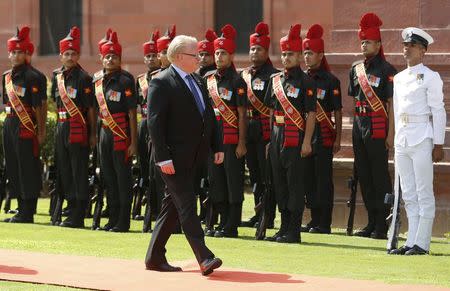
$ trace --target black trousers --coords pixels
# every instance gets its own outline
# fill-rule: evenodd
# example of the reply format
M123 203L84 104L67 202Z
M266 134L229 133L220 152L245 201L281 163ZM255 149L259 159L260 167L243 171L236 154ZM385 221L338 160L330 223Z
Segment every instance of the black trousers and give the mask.
M56 156L58 174L61 180L62 191L67 195L69 200L73 199L80 200L88 200L89 195L88 190L88 173L89 151L88 145L83 146L79 143L75 144L69 144L70 125L69 122L58 122L56 132Z
M20 122L18 118L14 116L12 117L6 117L3 126L3 147L6 164L6 173L10 183L9 182L10 191L23 199L24 203L29 200L34 200L38 198L42 188L41 165L40 156L35 157L33 154L33 140L19 138L19 128Z
M305 179L307 190L306 198L308 207L311 209L312 225L310 226L318 226L329 231L331 227L332 214L334 199L333 168L332 164L333 160L333 151L332 147L326 147L318 146L315 154L307 159L307 164L305 173L306 177Z
M305 181L305 171L307 158L302 158L300 153L301 151L301 146L293 147L283 147L284 135L283 136L284 127L274 126L272 136L270 147L270 156L273 174L273 182L278 206L280 210L287 209L291 211L303 211L304 205L304 199L306 192Z
M101 170L103 173L104 180L107 191L107 199L109 210L109 220L108 224L112 227L117 227L123 230L128 230L130 226L130 217L132 197L132 184L131 159L126 160L126 155L125 151L114 151L113 146L114 148L113 134L109 128L102 128L100 132L100 150Z
M244 157L237 159L235 152L237 145L227 144L224 147L224 162L219 165L214 165L212 156L211 155L210 164L210 198L213 204L213 208L221 215L221 221L224 222L224 230L229 233L237 233L238 226L240 225L242 212L242 205L244 198L243 190L244 184Z
M156 165L154 161L154 154L155 153L151 152L149 162L149 175L151 191L150 192L150 205L152 213L156 213L156 214L160 213L162 205L162 201L165 195L165 190L166 186L161 176L161 172L159 170L159 166Z
M385 139L373 139L362 131L355 120L353 127L353 132L352 136L353 142L353 148L355 159L355 163L357 171L363 199L366 208L368 212L369 220L369 227L383 233L387 231L386 219L389 209L384 203L384 198L386 193L391 193L392 189L391 180L388 169L388 151L385 146Z
M176 173L173 175L160 174L167 186L167 194L163 199L161 211L159 214L154 228L145 260L146 265L158 265L167 262L165 254L166 250L165 246L170 236L173 232L179 219L183 231L193 251L198 262L200 263L209 258L213 258L215 256L206 246L200 220L196 212L196 198L193 191L193 174L196 169L184 169L176 168Z
M256 120L250 120L248 130L246 147L247 147L246 161L250 176L250 180L253 188L254 199L255 201L255 205L259 203L260 199L263 194L264 188L265 166L266 161L265 154L265 148L268 142L263 140L261 126L260 121Z

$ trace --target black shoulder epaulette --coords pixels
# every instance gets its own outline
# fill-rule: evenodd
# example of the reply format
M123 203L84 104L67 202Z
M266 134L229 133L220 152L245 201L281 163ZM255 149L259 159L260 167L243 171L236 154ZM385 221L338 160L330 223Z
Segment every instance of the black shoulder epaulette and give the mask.
M103 70L99 70L101 71L96 71L98 72L94 73L93 78L93 82L95 82L100 79L103 78L104 74Z
M211 70L209 71L204 74L203 78L206 78L213 74L215 74L217 71L217 69L213 69L215 70Z

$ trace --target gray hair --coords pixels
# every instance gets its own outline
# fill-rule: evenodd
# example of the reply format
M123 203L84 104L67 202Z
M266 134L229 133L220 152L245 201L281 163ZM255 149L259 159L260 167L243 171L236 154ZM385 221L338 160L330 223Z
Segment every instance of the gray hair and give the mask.
M173 39L169 45L167 52L167 56L168 60L172 63L175 59L176 55L181 53L184 52L185 48L190 46L191 45L195 47L197 44L197 40L195 37L184 35L178 35Z

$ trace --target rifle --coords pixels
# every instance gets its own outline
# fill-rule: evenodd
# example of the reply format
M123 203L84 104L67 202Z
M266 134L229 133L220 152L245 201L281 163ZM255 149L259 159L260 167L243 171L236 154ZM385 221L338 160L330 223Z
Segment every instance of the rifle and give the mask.
M6 187L7 181L6 168L5 161L3 161L3 166L0 170L0 210L3 202L3 201L6 197Z
M94 185L96 185L97 186L93 188L94 194L91 199L92 203L94 203L95 204L93 216L93 220L91 229L96 230L100 229L100 225L103 205L104 193L104 188L101 170L100 169L99 167L96 167L94 179Z
M386 193L384 203L390 205L390 215L386 219L390 225L388 232L387 251L388 255L391 250L398 248L398 238L401 224L400 213L401 193L402 195L400 184L400 179L399 175L397 171L397 167L395 164L394 192L394 194L390 193Z
M86 218L93 218L92 211L94 201L93 198L95 196L96 180L96 175L97 157L97 153L95 149L90 157L90 164L88 172L88 185L89 197L85 215Z
M61 224L62 218L62 208L64 200L64 194L61 187L61 178L59 174L58 173L56 165L56 156L55 154L54 177L54 187L51 192L54 201L54 206L53 211L51 215L51 221L52 225L59 225L60 222Z
M155 180L152 174L149 180L148 186L145 192L146 207L145 210L143 224L143 233L145 233L152 232L151 219L152 215L151 206L151 197L156 194L156 189Z
M131 216L132 214L132 219L137 220L143 220L143 217L141 215L142 203L144 195L144 180L142 176L141 178L141 170L137 167L133 167L133 176L136 176L136 180L133 186L133 196L132 209Z
M350 190L350 197L348 201L347 200L347 205L350 209L350 211L347 224L347 228L346 232L348 236L352 236L353 232L354 220L356 204L357 187L358 183L358 178L355 161L353 164L353 176L349 178L348 183L348 187Z
M262 240L265 238L268 225L269 222L272 218L272 212L271 205L273 205L275 199L275 195L273 187L272 172L271 162L270 159L269 153L266 158L265 171L264 191L260 201L255 207L255 211L259 217L259 224L255 234L255 240Z
M49 214L51 217L56 207L57 199L55 186L56 178L56 168L54 164L51 164L48 168L45 174L45 178L48 182L49 184L48 193L50 197Z

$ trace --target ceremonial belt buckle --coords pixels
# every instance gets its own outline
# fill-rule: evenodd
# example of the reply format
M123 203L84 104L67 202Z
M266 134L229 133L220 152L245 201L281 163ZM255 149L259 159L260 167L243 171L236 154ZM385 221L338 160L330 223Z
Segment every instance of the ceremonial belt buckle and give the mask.
M67 112L65 111L59 111L58 114L59 118L62 119L66 119L67 117Z
M11 107L10 106L6 106L5 108L5 112L8 114L11 114Z
M400 119L401 121L404 125L408 124L409 120L408 115L403 113L403 114L400 115Z
M220 112L219 109L215 108L214 109L215 116L220 116Z
M276 123L280 124L284 124L285 123L285 119L284 116L275 116L275 119Z

